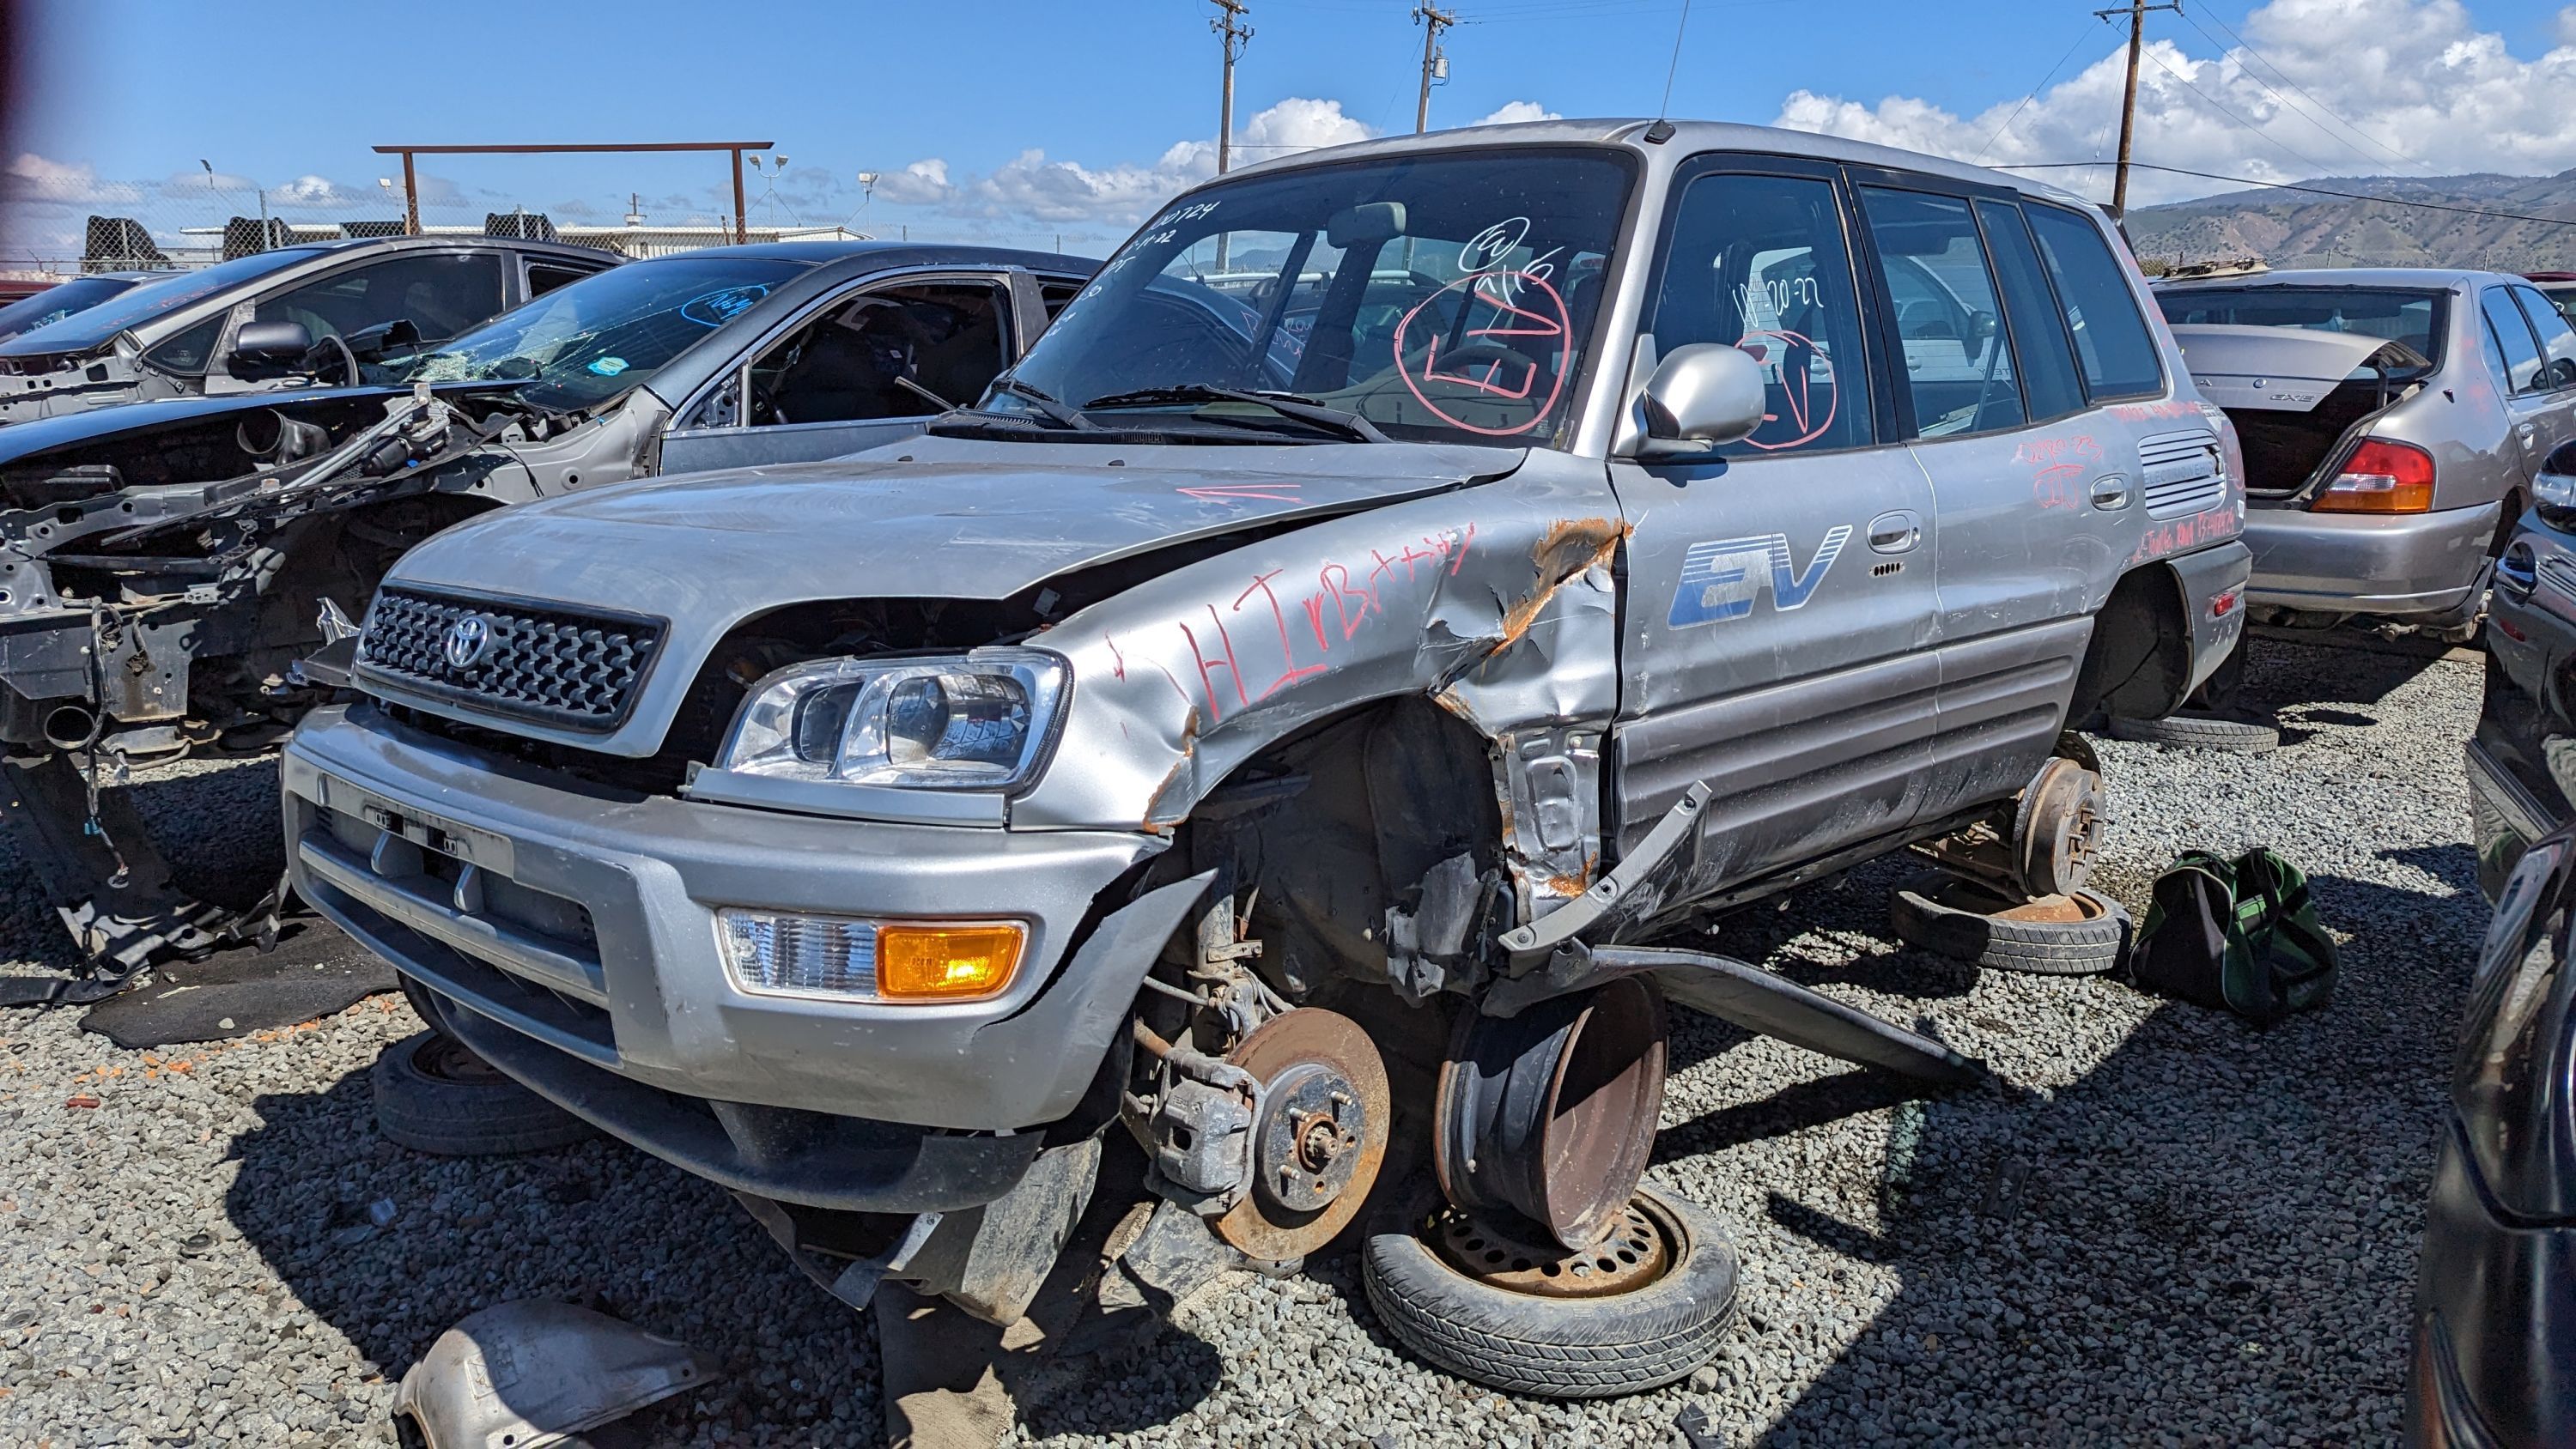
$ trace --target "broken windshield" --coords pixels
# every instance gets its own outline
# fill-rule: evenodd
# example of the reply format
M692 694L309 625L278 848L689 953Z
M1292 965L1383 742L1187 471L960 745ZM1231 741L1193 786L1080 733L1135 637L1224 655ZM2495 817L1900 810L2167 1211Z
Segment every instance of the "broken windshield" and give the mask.
M759 302L778 286L808 269L810 264L777 259L699 255L630 263L562 286L421 356L396 359L363 369L369 383L531 380L519 395L538 406L569 411L585 409L643 383L688 348Z
M1190 193L1146 225L1060 315L1013 374L1019 382L1111 426L1183 431L1260 429L1296 439L1367 436L1345 423L1316 423L1313 404L1358 419L1389 438L1562 446L1567 440L1608 259L1623 223L1633 168L1621 152L1513 148L1314 166L1221 183ZM1252 398L1220 396L1221 391L1275 395L1308 409L1303 421ZM1034 403L997 391L994 411L1038 412Z

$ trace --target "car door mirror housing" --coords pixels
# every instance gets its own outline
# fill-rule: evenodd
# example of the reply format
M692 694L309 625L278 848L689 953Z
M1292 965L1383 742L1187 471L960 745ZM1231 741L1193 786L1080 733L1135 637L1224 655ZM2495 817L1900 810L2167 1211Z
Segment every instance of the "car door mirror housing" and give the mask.
M233 344L232 355L237 360L273 365L290 365L300 362L312 348L313 340L307 328L301 323L290 321L249 322L240 329Z
M1636 399L1644 436L1636 451L1640 458L1678 458L1706 455L1719 445L1748 437L1764 422L1767 400L1761 365L1740 349L1724 344L1702 343L1681 346L1662 359Z

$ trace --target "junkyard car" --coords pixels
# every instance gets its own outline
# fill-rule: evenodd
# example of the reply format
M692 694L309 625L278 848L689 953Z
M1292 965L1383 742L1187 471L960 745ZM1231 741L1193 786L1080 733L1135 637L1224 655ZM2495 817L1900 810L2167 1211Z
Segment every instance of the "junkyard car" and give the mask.
M85 951L131 968L164 948L200 946L224 918L167 887L140 825L90 789L91 776L186 751L270 749L300 712L342 682L331 653L391 560L439 528L498 506L671 470L828 457L916 431L924 418L979 394L1089 276L1090 261L979 247L815 242L705 250L634 263L577 280L399 366L363 365L383 386L143 402L0 428L0 729L10 801L0 810Z
M51 323L125 293L142 283L166 278L170 273L128 271L91 274L72 278L0 306L0 341Z
M2156 295L2203 395L2228 410L2244 442L2250 510L2245 537L2256 559L2250 600L2261 618L2321 624L2356 615L2391 618L2465 635L2484 604L2488 574L2508 529L2530 498L2530 475L2557 444L2576 435L2576 328L2528 282L2504 274L2417 269L2300 270L2158 286Z
M0 424L137 401L356 381L362 364L448 338L548 290L612 266L618 258L596 249L500 237L435 236L357 239L286 246L151 280L107 301L0 342Z
M1401 1119L1425 1118L1449 1206L1372 1240L1369 1283L1383 1319L1436 1362L1528 1393L1605 1394L1671 1381L1713 1352L1729 1306L1713 1224L1639 1184L1662 1090L1664 990L1811 1041L1871 1020L1742 963L1623 944L1689 913L1761 896L1933 835L2014 827L2024 784L2060 764L2070 710L2169 711L2234 644L2247 565L2230 428L2195 396L2111 230L2073 197L1992 173L1843 141L1741 126L1550 122L1358 145L1247 169L1179 197L1135 236L981 405L866 455L628 486L453 529L406 556L375 595L353 670L366 701L308 716L285 755L287 835L297 889L415 982L445 1030L576 1115L739 1192L821 1280L855 1302L893 1273L1001 1321L1021 1311L1088 1196L1103 1130L1123 1119L1145 1147L1161 1202L1148 1229L1279 1263L1319 1248L1358 1213ZM817 1257L817 1213L904 1214L881 1251ZM1515 1319L1511 1336L1455 1333L1466 1302ZM1902 1031L1917 1059L1960 1060Z

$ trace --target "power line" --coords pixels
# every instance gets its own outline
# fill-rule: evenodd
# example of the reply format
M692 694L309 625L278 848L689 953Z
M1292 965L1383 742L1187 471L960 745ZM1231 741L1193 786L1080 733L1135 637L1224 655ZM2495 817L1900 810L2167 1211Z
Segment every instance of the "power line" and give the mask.
M2285 183L2133 161L2136 168L2254 187L2293 191L2378 204L2444 212L2484 218L2561 226L2576 226L2576 219L2556 218L2337 190L2298 183ZM2054 169L2099 167L2099 160L2025 163L1995 162L1996 169Z
M1977 161L1981 163L1986 154L2037 95L2045 89L2056 74L2076 52L2092 32L2089 25L2079 31L2076 39L2042 77L2041 81L2021 98L2013 110L1986 140L1977 154Z
M2388 155L2408 164L2424 168L2427 164L2379 140L2345 118L2298 83L2282 68L2233 29L2213 10L2210 18L2246 53L2260 60L2276 77L2356 136Z
M2244 66L2243 73L2286 111L2298 115L2325 136L2370 164L2377 165L2377 159L2364 152L2347 137L2329 128L2313 114L2289 99L2249 66ZM2229 48L2187 12L2178 10L2183 19L2219 52L2223 61ZM2410 159L2399 154L2397 159L2413 164ZM2295 88L2295 83L2282 76L2283 80ZM2239 46L2250 54L2251 48L2243 46Z
M2330 173L2333 169L2307 156L2267 133L2227 106L2201 89L2187 77L2176 71L2149 49L2143 53L2163 71L2250 134L2268 143L2315 172Z

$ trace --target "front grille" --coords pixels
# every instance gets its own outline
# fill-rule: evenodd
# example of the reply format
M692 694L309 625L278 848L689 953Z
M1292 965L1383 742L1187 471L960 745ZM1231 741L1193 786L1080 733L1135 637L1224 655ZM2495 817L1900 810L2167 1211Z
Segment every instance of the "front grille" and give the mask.
M2207 431L2191 430L2140 439L2139 450L2146 513L2151 519L2180 516L2213 507L2225 498L2226 481L2220 470L2218 439Z
M664 637L664 621L513 600L491 599L390 585L380 589L361 637L356 673L361 682L378 681L399 691L453 702L484 712L572 730L603 732L615 728L628 714Z

